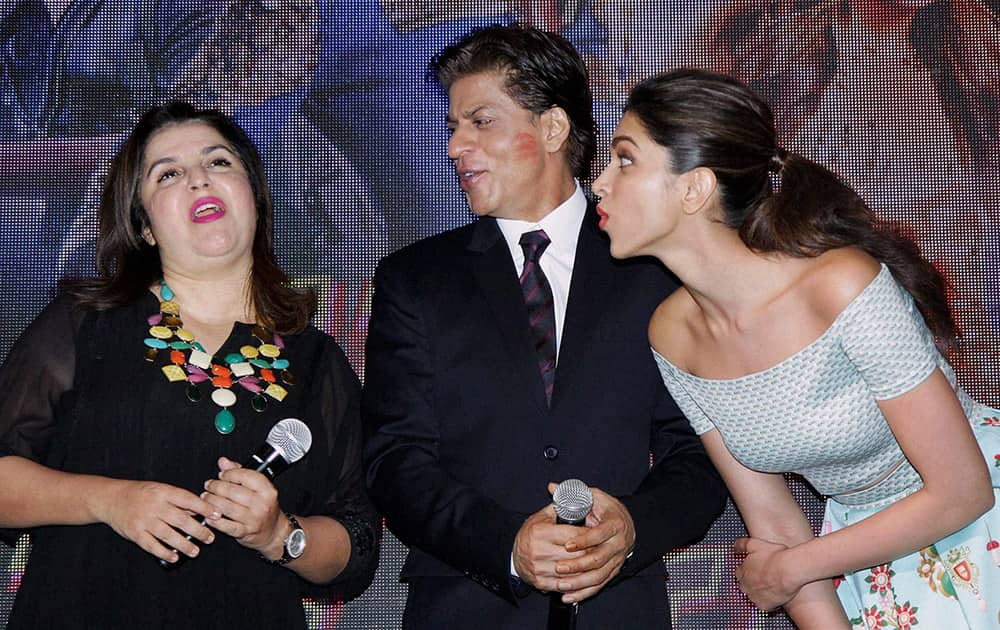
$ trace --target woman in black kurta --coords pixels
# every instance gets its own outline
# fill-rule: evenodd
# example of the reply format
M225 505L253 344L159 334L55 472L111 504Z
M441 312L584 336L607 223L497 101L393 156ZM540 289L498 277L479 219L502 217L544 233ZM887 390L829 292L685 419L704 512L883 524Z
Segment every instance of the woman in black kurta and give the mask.
M32 324L12 350L0 373L0 466L25 458L61 473L93 475L84 479L148 481L181 489L195 520L215 508L222 516L207 523L214 529L209 544L195 536L199 554L166 571L151 553L131 540L120 521L93 519L0 516L2 526L31 527L33 547L10 620L10 627L287 628L305 627L301 597L354 596L370 583L377 559L378 519L364 493L361 472L357 380L338 345L311 325L281 335L281 358L290 365L284 400L269 397L262 412L254 409L255 392L232 386L237 402L228 408L236 420L232 432L221 434L212 419L220 409L210 397L212 382L199 384L206 394L198 403L187 397L188 382L169 382L161 368L170 364L170 348L147 362L143 342L165 297L145 288L136 298L113 308L86 308L70 297L57 298ZM233 529L243 517L231 493L269 483L259 472L230 470L232 463L216 465L220 457L242 462L262 444L274 423L291 416L308 424L314 441L307 455L274 480L278 496L258 500L265 511L264 534L255 538ZM270 563L285 550L268 541L292 528L281 512L295 515L307 534L305 552L284 567ZM262 344L253 334L254 323L235 321L228 334L217 335L216 360ZM208 185L190 187L195 197L209 194L238 221L234 199ZM32 501L29 491L5 479L0 501ZM312 551L313 559L340 567L334 576L327 566L302 570L314 585L295 573ZM182 125L204 126L197 111L173 108ZM168 223L153 216L152 224L160 228L154 249L174 247L163 231ZM173 560L170 541L160 541L159 557ZM331 552L332 543L348 539L350 548ZM205 168L205 182L215 177L216 163ZM203 230L191 209L192 230ZM181 318L187 313L178 290ZM171 263L166 262L162 272L169 277ZM187 285L190 278L178 278L179 287ZM168 251L159 251L165 261L172 260ZM329 536L333 522L340 536ZM48 482L61 483L63 477L49 477ZM252 271L259 276L259 256Z

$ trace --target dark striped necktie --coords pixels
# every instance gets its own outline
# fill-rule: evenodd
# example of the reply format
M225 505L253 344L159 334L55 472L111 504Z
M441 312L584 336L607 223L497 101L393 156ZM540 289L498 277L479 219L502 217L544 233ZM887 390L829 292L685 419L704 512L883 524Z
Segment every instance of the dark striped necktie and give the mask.
M556 363L556 332L553 294L549 283L539 263L540 259L550 240L546 233L541 229L521 234L519 242L524 252L525 262L519 279L528 314L540 371L544 385L547 400L550 404L554 384Z

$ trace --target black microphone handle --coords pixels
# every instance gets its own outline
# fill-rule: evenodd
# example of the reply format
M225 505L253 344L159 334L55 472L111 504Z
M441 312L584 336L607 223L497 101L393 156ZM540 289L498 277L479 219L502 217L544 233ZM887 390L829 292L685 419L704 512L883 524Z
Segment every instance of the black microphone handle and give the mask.
M250 469L263 474L271 481L280 473L287 469L290 465L281 452L266 441L241 467ZM176 568L183 564L189 557L181 553L176 549L171 550L178 555L177 562L169 562L160 558L158 561L162 568L168 570ZM198 523L203 526L207 524L207 518L203 517ZM191 541L193 536L187 533L184 540Z
M561 601L562 593L559 592L549 593L549 612L546 630L575 630L578 605L577 603L568 604ZM564 524L576 526L583 526L586 521L586 516L576 520L571 520L565 519L557 514L556 522L559 524Z
M291 464L283 457L283 453L270 444L265 442L243 465L243 468L251 469L257 472L264 474L269 480L273 481L276 476L288 468Z
M566 519L561 516L557 515L556 520L557 524L564 524L576 526L581 527L585 525L586 521L586 515L579 519L573 520Z

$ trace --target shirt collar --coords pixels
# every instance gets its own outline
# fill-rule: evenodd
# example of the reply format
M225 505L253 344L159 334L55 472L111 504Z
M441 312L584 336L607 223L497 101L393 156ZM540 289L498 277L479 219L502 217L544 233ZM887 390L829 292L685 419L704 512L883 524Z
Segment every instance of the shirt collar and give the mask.
M509 219L497 219L497 223L512 252L521 252L519 241L523 233L539 229L544 230L550 239L550 245L546 248L545 253L572 261L575 256L577 243L582 222L587 210L587 201L578 181L575 190L569 198L537 222Z

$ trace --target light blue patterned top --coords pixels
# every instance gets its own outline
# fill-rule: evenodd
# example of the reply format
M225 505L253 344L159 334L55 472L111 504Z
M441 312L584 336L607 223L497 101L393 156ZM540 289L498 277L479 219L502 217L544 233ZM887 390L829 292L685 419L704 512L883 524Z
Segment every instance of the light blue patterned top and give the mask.
M886 505L922 487L921 478L905 458L876 402L910 392L939 367L954 386L955 374L939 351L911 296L897 284L885 264L871 283L850 303L820 337L800 351L769 369L732 379L706 379L687 373L653 350L666 386L698 435L717 428L731 454L746 467L763 472L796 472L808 480L818 491L846 505L866 508ZM961 389L956 387L966 415L971 417L976 405Z

